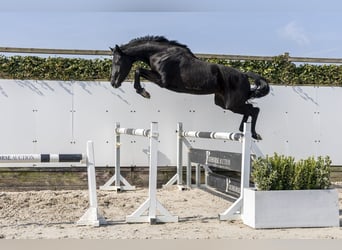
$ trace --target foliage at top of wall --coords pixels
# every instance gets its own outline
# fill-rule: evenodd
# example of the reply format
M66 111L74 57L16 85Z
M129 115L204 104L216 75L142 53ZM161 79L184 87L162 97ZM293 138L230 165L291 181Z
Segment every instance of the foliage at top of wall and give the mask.
M106 81L110 79L111 65L111 59L88 59L74 58L52 57L47 58L35 56L14 56L8 57L0 55L0 78L7 79L21 79L44 80L104 80ZM245 72L250 71L260 74L273 84L286 85L317 85L342 86L342 65L337 65L333 64L329 65L302 64L298 65L288 61L286 56L275 56L272 61L240 60L229 60L213 58L207 59L202 59L211 62L233 67ZM139 62L134 64L128 79L133 79L133 73L135 68L140 67L148 67L143 63Z
M0 78L7 79L45 80L101 80L109 80L111 65L111 60L97 59L64 58L60 57L50 57L46 58L35 56L14 56L10 57L0 56Z

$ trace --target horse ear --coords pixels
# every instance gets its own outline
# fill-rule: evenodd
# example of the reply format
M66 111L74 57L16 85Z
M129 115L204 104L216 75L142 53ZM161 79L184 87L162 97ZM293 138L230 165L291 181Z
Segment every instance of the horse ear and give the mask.
M123 54L123 53L119 46L117 45L115 45L115 52L116 50L119 54Z
M114 52L114 48L110 47L108 48L113 52Z

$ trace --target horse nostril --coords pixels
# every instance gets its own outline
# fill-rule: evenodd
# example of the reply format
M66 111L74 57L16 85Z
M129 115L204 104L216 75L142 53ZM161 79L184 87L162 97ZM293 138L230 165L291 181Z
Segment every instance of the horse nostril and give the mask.
M118 73L115 73L113 76L112 80L115 82L117 82L119 75Z
M116 81L117 80L112 79L111 84L113 88L117 88L120 87L121 84Z
M116 81L114 77L112 76L110 80L112 87L115 87L116 85Z

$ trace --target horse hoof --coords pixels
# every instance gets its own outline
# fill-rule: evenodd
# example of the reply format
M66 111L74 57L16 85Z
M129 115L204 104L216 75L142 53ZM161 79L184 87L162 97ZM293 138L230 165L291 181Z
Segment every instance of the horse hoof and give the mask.
M262 138L259 134L255 133L253 133L252 136L252 138L259 141L260 140L262 140Z
M143 88L139 90L136 90L136 92L145 98L151 99L149 98L151 97L150 94Z

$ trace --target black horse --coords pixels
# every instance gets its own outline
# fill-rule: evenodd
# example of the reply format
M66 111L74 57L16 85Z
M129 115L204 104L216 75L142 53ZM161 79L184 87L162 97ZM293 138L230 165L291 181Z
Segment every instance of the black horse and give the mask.
M244 73L230 67L206 62L199 59L193 54L187 46L160 36L148 36L140 38L134 39L122 46L117 45L111 49L113 53L113 61L111 79L111 83L113 87L118 88L128 75L134 62L139 61L144 61L151 69L139 68L135 71L134 87L139 94L146 98L150 98L150 94L145 89L141 87L140 80L140 76L154 83L163 88L178 92L200 95L214 94L215 104L223 108L239 114L243 115L239 130L243 131L243 123L247 121L249 116L251 116L251 132L254 139L260 140L261 136L255 132L256 123L259 112L259 108L247 102L250 98L259 98L269 94L269 86L266 80L262 77L252 72ZM251 88L249 77L255 80L255 87Z

